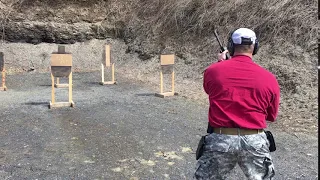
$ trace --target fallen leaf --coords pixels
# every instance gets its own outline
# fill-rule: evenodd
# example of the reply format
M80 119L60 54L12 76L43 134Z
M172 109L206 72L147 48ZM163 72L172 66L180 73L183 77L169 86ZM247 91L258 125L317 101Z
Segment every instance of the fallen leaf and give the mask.
M179 160L183 159L183 158L177 155L176 154L173 150L172 152L168 152L164 153L164 159L179 159Z
M123 170L119 167L111 169L112 171L117 172L121 172Z
M141 159L141 164L150 166L154 166L155 164L155 162L150 160L148 160L148 161L143 159L142 161Z
M192 152L192 149L189 147L182 147L182 152L185 153Z
M156 157L159 157L164 155L165 154L161 151L154 153Z
M124 159L122 160L118 160L118 162L124 162L128 161L128 159Z
M96 162L93 161L91 160L85 160L84 163L92 164Z

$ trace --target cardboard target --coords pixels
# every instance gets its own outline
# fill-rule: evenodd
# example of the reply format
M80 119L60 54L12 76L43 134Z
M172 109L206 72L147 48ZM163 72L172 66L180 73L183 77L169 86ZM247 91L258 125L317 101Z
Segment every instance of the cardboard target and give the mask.
M115 68L114 70L115 66L114 63L111 62L111 45L105 45L103 53L103 61L101 65L101 82L99 84L103 85L108 84L116 84L115 77ZM110 68L111 65L111 72L112 80L110 81L105 82L104 77L104 71L105 67Z
M161 55L160 60L160 62L161 66L168 65L173 65L174 63L174 55L172 54L170 55Z
M106 67L110 67L111 65L111 56L110 49L110 45L105 45L104 58L104 64Z
M51 57L51 63L50 61L51 67L51 71L54 77L68 77L71 72L72 64L72 55L70 54L52 54Z

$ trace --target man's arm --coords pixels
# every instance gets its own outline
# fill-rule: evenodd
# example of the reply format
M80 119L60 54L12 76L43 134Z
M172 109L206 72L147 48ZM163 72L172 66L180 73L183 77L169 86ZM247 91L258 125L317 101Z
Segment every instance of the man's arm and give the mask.
M269 121L274 122L276 119L278 115L280 100L280 88L278 84L278 81L274 87L274 91L272 97L272 99L270 105L267 109L267 113L268 113L267 117L267 121Z
M211 92L211 88L210 90L211 86L210 88L209 83L211 80L211 79L208 73L208 72L207 68L204 72L203 79L203 87L205 92L209 95L209 92ZM218 62L220 62L226 60L227 54L228 52L229 54L228 50L227 50L223 51L224 52L218 54Z

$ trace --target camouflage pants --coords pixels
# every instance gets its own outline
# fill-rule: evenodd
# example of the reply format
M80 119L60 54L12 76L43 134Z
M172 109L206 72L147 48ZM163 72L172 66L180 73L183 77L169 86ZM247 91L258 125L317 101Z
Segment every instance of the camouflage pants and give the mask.
M196 171L194 175L194 179L201 180L222 180L226 179L229 172L238 164L246 176L250 180L259 180L272 179L275 173L273 163L270 155L269 148L269 142L266 137L265 133L261 133L252 135L246 135L242 136L236 135L229 135L212 133L206 137L205 142L204 152L198 161L196 167Z

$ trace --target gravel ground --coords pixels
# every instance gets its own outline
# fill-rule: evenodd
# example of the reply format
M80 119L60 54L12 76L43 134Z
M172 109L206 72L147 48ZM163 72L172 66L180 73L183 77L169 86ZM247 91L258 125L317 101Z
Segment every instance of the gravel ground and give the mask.
M28 73L7 76L7 83L8 91L0 93L1 104L0 109L0 179L153 179L192 179L196 161L194 152L201 135L205 134L207 121L207 107L182 96L171 97L166 99L158 98L153 95L158 90L138 81L133 81L121 76L117 76L118 85L102 86L98 84L100 77L100 71L86 73L74 73L73 80L74 85L73 98L75 105L74 109L68 107L53 109L47 109L51 96L51 82L49 73ZM303 179L307 180L318 179L318 137L304 134L291 135L272 126L268 129L273 132L277 143L277 151L272 153L276 169L276 179ZM67 89L58 89L56 93L58 100L67 101ZM232 174L229 179L245 179L238 166Z
M314 136L318 136L318 104L316 100L318 97L317 89L318 85L318 80L316 71L317 61L315 56L311 56L294 46L285 50L286 57L276 55L272 52L269 52L271 48L267 46L261 46L259 53L254 59L254 61L276 74L281 88L281 100L278 121L270 125L291 134L303 133ZM103 40L94 40L66 45L66 51L72 53L73 59L73 72L90 72L100 70L101 66L103 50L106 43L111 44L111 59L115 64L116 78L119 76L147 84L151 88L159 90L159 56L155 56L148 60L142 60L137 53L128 51L129 47L126 43L118 39L109 39ZM9 75L15 74L19 72L50 72L50 59L51 53L57 51L58 45L56 44L43 43L35 45L24 43L0 43L0 52L4 52L5 67ZM177 53L175 60L175 88L181 95L191 100L199 102L205 106L207 103L207 98L202 87L202 71L211 63L215 61L213 57L197 57L188 53L183 54L184 58L180 58ZM163 79L169 83L171 79L165 76ZM166 90L171 88L165 85ZM111 74L106 72L106 76Z

